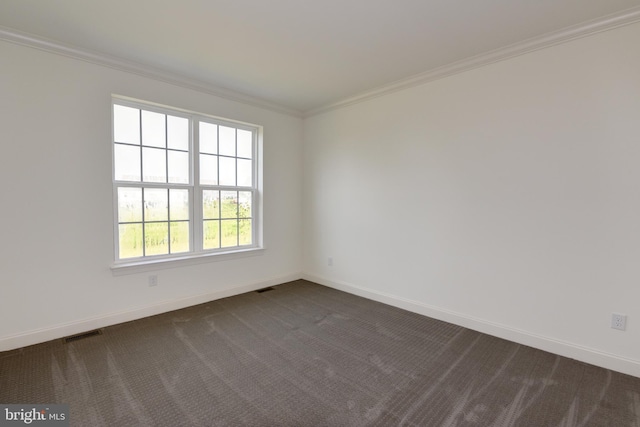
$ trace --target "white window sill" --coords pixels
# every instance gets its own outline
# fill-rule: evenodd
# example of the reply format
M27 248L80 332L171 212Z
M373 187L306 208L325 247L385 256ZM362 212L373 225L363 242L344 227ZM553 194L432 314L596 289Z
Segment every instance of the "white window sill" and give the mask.
M139 273L163 269L179 267L192 265L211 262L223 261L254 256L262 255L265 249L261 247L251 248L226 252L190 254L176 258L160 258L130 261L115 262L110 267L113 275L116 276Z

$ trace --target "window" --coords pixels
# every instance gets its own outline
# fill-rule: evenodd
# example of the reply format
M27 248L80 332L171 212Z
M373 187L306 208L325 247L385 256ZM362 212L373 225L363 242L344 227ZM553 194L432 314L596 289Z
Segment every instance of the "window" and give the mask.
M258 133L257 127L214 118L197 114L118 99L113 99L113 177L115 218L116 264L121 263L171 259L240 251L259 247L258 220L259 208L257 147Z

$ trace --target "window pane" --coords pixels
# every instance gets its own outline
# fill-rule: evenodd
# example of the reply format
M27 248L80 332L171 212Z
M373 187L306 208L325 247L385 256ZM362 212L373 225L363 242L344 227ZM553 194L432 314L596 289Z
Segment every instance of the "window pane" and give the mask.
M160 147L165 148L166 146L166 128L165 115L163 114L142 110L142 141L143 145Z
M166 183L166 150L151 148L143 148L143 182L157 182Z
M229 247L238 245L238 220L221 220L221 247Z
M221 218L237 218L238 205L237 192L233 191L222 191L221 198Z
M219 157L220 169L220 185L235 186L236 184L236 158Z
M189 122L187 118L178 117L169 115L167 118L167 127L168 147L174 149L189 151Z
M248 160L238 159L237 164L238 172L237 170L238 182L238 186L252 186L252 161Z
M142 222L142 188L132 188L122 187L118 189L118 222Z
M159 255L182 254L198 250L254 246L256 235L253 202L257 197L256 139L257 132L253 128L239 129L231 121L224 125L213 123L218 120L197 115L189 116L178 110L167 110L169 114L150 110L156 108L113 99L113 117L114 185L117 209L116 236L119 259L129 259ZM135 106L117 105L118 101Z
M214 249L220 247L219 236L219 221L214 220L212 221L204 221L203 226L203 249Z
M249 219L239 220L239 245L252 245L252 220Z
M179 220L189 220L189 194L188 190L176 189L169 189L170 205L170 220L174 221Z
M237 131L237 156L245 158L252 158L252 141L253 133L250 131L239 129Z
M143 256L143 231L142 224L121 224L119 227L119 258L123 259Z
M221 155L236 156L236 142L235 137L236 129L224 126L219 126L219 154Z
M247 191L239 191L238 215L241 218L252 218L252 193Z
M170 234L171 238L170 251L172 253L180 253L189 251L189 222L183 221L179 222L170 222Z
M168 151L168 171L169 175L168 180L169 183L182 183L186 184L189 183L189 157L188 152L174 151Z
M219 202L219 191L211 190L203 190L203 219L215 219L219 218L220 203Z
M168 221L168 189L154 189L144 188L144 217L145 221Z
M217 154L217 143L218 139L217 130L218 126L216 125L204 122L199 122L199 139L200 147L199 149L201 153Z
M145 223L145 255L155 255L168 254L168 223L164 222L159 223Z
M140 153L140 147L130 146L118 144L114 144L114 164L115 180L124 181L134 181L139 182L141 176Z
M218 185L218 173L217 156L202 154L200 156L200 184L209 185Z
M118 142L132 144L140 144L140 113L138 109L119 105L114 105L114 114L113 118L114 124L114 142Z

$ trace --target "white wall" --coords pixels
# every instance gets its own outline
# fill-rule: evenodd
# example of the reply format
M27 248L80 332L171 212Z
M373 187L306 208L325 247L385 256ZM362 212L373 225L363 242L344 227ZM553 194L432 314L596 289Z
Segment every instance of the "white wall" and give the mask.
M0 351L200 302L298 278L301 267L301 157L302 119L204 94L139 76L13 44L0 42L0 127L1 143L0 166L1 225L0 264ZM111 97L114 93L264 126L264 213L266 250L263 255L229 261L215 262L114 277L110 269L114 254L111 170ZM150 289L147 280L149 274L158 274L158 286Z
M304 271L307 278L513 340L614 369L640 376L640 48L640 24L635 24L521 56L306 119L304 142ZM629 315L625 333L608 328L612 311ZM333 257L334 266L328 266L327 257Z
M306 278L544 349L640 376L640 224L640 50L640 24L634 24L306 119L302 159L303 122L298 118L197 92L151 79L0 41L1 228L0 263L0 351L294 279L300 276L303 247ZM110 125L110 98L113 93L262 125L265 130L265 238L268 248L261 256L158 270L159 286L150 289L146 273L112 276L109 266L113 260ZM609 317L613 311L629 314L627 332L610 330Z

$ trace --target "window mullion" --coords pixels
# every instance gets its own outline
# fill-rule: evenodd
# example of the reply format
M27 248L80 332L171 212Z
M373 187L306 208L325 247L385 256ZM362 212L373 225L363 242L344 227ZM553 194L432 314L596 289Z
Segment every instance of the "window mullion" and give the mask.
M140 161L140 183L144 182L144 166L143 155L144 153L142 141L143 141L143 136L142 131L143 127L142 122L142 109L140 109L139 112L139 139Z
M191 152L191 164L192 168L191 181L191 189L192 187L190 202L191 202L190 211L192 222L191 229L193 233L192 238L192 247L194 252L201 252L203 249L203 235L204 231L202 213L202 189L200 185L200 148L199 139L200 135L199 130L199 120L192 118L191 125L191 136L190 140Z
M167 238L168 254L172 254L171 235L171 188L167 188Z
M145 211L146 213L145 204L145 188L143 185L141 189L142 197L142 210L141 214L142 220L142 249L143 257L146 256L146 240L145 236L146 230L146 222Z
M165 133L164 137L165 141L164 140L165 148L165 171L166 183L168 184L170 183L169 176L169 157L168 136L168 117L165 113L164 117L165 125Z

